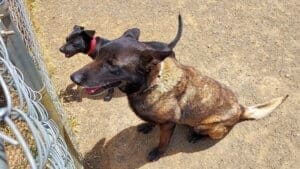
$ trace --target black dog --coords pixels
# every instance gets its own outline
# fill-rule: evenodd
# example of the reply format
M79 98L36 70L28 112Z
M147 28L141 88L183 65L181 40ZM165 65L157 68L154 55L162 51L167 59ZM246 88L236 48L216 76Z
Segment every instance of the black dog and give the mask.
M93 59L97 56L100 48L104 45L110 41L104 38L96 37L95 35L95 31L93 30L84 30L84 27L79 26L75 25L72 32L70 33L66 39L66 43L61 47L59 48L60 52L64 53L66 58L70 58L76 54L81 53L87 54L89 56ZM87 93L91 95L95 95L103 92L105 90L101 88L85 88L86 93ZM104 97L104 101L110 101L112 98L114 92L114 88L109 88L108 91L107 95Z

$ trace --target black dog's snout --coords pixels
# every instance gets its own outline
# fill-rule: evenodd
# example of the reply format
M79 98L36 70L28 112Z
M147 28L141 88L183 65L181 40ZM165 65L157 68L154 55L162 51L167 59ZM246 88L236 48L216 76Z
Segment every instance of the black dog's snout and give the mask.
M86 76L84 74L80 73L75 73L70 76L70 77L73 82L78 85L80 85L84 83L86 79Z

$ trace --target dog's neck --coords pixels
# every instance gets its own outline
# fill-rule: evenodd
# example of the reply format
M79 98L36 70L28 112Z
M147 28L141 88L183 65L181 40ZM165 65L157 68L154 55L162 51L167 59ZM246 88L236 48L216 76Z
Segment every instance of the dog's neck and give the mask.
M160 63L150 72L148 76L146 89L143 90L143 92L150 92L154 90L163 93L167 92L173 89L173 87L177 85L178 81L179 83L181 79L183 75L183 74L182 70L178 68L178 64L175 58L169 57L164 60L164 61Z
M158 85L164 70L164 64L166 63L162 62L159 64L149 73L147 81L145 86L143 90L141 91L144 93L149 92L156 88Z
M93 36L89 44L89 48L87 54L90 56L95 53L97 40L96 41L96 36Z
M93 42L92 42L93 40L93 39L90 41L88 47L89 47L87 52L85 53L93 59L95 59L98 54L99 51L102 46L109 42L110 41L104 38L102 38L98 36L97 35L94 39L96 40ZM92 48L93 50L91 50L91 46L92 43L96 43L95 44L95 48ZM90 49L91 51L90 53Z
M87 50L86 54L89 56L93 59L95 59L95 56L96 58L98 52L97 52L100 48L101 44L101 40L100 37L96 36L98 37L94 36L90 41L88 46L88 50Z

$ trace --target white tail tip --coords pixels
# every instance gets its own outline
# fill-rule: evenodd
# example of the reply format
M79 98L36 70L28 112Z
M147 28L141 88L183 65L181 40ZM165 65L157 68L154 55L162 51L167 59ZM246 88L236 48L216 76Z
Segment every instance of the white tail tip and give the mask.
M285 95L287 96L281 97L276 98L264 103L255 105L253 106L247 107L246 106L245 111L242 116L242 119L260 119L265 117L268 115L282 103L286 100L289 95Z

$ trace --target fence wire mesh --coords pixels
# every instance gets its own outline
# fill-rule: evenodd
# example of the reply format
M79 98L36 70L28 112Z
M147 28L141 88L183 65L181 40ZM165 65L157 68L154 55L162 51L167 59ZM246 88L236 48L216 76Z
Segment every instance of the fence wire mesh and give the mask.
M59 134L59 131L54 122L48 118L48 114L45 108L40 102L41 96L38 92L34 91L28 86L24 82L22 73L10 62L8 53L2 37L0 37L0 63L1 67L0 74L0 81L2 92L4 96L4 106L0 108L0 118L8 125L15 135L16 140L7 136L0 132L0 138L8 143L16 145L16 144L20 144L29 162L31 168L43 168L47 163L49 168L55 168L59 169L66 168L75 168L73 165L73 161L68 151L65 143ZM17 118L26 122L31 131L36 144L37 154L35 160L28 146L12 119L17 119ZM13 92L19 97L18 105L13 105L11 97Z
M68 151L65 143L59 134L59 131L54 122L49 118L46 110L40 102L41 96L38 91L33 91L30 87L25 84L23 78L23 74L10 62L8 53L2 37L0 37L0 63L1 67L0 72L0 80L1 88L4 98L4 106L0 108L0 117L13 132L15 136L16 140L3 134L1 131L0 138L8 143L16 145L20 144L27 158L32 169L43 168L47 163L49 168L55 168L59 169L68 168L74 168L73 161ZM26 122L33 136L36 145L37 155L35 159L34 158L31 151L12 119L17 119L17 118ZM13 92L19 97L18 105L13 105L11 97Z
M9 53L4 39L0 36L0 105L0 124L3 125L8 126L12 133L12 135L7 135L4 131L0 131L0 168L3 169L8 168L7 157L4 150L3 145L9 144L21 147L28 161L30 168L34 169L51 168L58 169L71 168L69 169L75 168L73 159L68 151L67 146L63 139L60 135L59 130L55 122L48 117L48 113L44 106L40 102L42 98L40 91L35 91L25 83L23 74L18 68L14 66L10 59ZM9 14L17 28L21 34L25 45L33 60L35 65L39 72L41 79L55 106L57 112L63 119L63 110L60 104L42 59L40 49L35 37L31 24L25 9L25 5L23 1L15 0L8 0L7 3L9 10ZM21 121L27 126L34 141L34 150L27 143L16 124L16 121Z
M7 4L9 9L9 13L17 28L21 34L24 42L33 59L34 63L41 75L42 80L52 100L55 105L57 113L59 113L62 117L64 113L62 106L60 103L52 83L48 75L49 74L44 63L42 59L42 55L40 46L37 41L37 39L34 32L33 33L33 28L27 13L25 5L23 0L7 0Z

